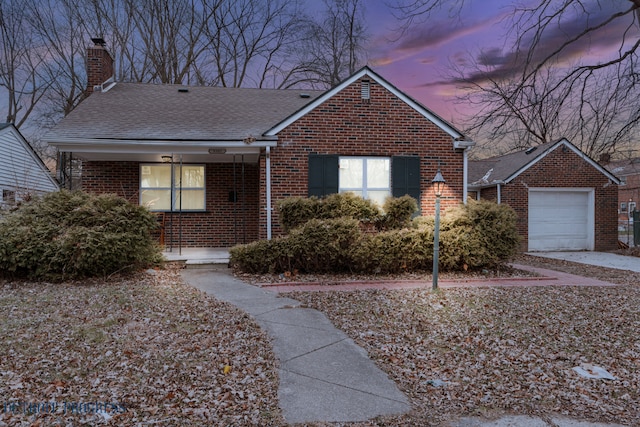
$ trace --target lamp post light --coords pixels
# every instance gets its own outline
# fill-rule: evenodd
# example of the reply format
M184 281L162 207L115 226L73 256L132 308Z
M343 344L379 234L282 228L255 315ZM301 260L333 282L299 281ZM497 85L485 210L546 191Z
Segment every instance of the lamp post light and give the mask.
M440 169L438 168L437 172L431 183L435 185L435 194L436 198L435 205L435 214L434 237L433 264L433 276L432 289L435 290L438 288L438 276L439 254L439 239L440 217L440 201L442 189L443 186L446 182L441 173Z

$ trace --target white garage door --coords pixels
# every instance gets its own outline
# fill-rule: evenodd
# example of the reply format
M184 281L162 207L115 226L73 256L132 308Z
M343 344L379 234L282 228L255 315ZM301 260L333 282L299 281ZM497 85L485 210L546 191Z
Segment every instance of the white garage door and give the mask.
M593 250L594 244L594 212L593 191L589 189L565 190L551 189L529 189L529 222L528 251L588 250Z

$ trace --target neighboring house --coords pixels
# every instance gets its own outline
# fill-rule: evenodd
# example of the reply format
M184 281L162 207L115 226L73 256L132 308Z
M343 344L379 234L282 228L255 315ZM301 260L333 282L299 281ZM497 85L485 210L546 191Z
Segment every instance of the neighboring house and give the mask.
M352 191L380 202L387 196L409 194L418 199L422 213L433 212L435 199L431 182L439 167L447 182L443 197L443 208L466 200L466 169L467 150L474 145L462 133L366 67L329 91L280 90L118 83L111 78L112 59L101 43L89 48L90 67L101 67L105 72L89 69L90 80L88 90L95 91L45 137L49 144L82 160L82 188L90 192L118 194L158 212L165 224L165 243L177 242L186 247L222 247L281 234L275 208L278 201L291 196L318 196L345 191Z
M565 138L555 142L547 143L519 152L483 160L469 162L469 191L476 193L477 198L492 200L510 205L516 211L518 231L523 240L521 249L525 251L586 250L604 251L617 249L617 198L619 179L586 155Z
M633 220L632 212L635 210L640 210L638 203L640 200L640 158L634 158L610 162L604 166L611 172L621 179L621 183L618 189L618 220L621 229L626 230L629 225Z
M0 189L2 196L0 207L12 206L21 201L27 200L34 196L58 190L59 186L41 159L35 152L16 127L12 124L0 124L0 181Z

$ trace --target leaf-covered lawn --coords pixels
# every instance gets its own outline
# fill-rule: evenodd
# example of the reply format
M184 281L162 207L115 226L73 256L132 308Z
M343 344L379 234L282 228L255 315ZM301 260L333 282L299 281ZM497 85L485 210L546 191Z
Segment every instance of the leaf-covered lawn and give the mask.
M281 425L281 416L277 399L277 369L268 338L246 314L181 283L175 271L165 270L154 274L142 273L133 277L59 284L0 281L0 425L160 425L164 426L241 425Z
M411 399L415 410L409 415L380 421L378 425L437 425L456 415L483 415L507 412L519 414L562 414L576 418L619 422L634 426L640 418L640 291L636 285L609 288L550 287L445 289L435 293L427 290L295 293L288 295L327 314L336 326L348 333L389 375ZM616 381L582 378L572 368L585 363L601 366L617 377Z

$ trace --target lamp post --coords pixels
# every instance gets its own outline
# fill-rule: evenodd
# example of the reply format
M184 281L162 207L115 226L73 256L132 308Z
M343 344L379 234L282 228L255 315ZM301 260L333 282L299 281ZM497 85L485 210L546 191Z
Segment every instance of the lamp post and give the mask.
M435 205L435 214L434 237L433 264L433 276L432 289L436 290L438 287L439 242L440 214L440 200L442 188L446 182L441 173L440 169L438 168L437 172L431 183L435 185L435 194L436 198Z

